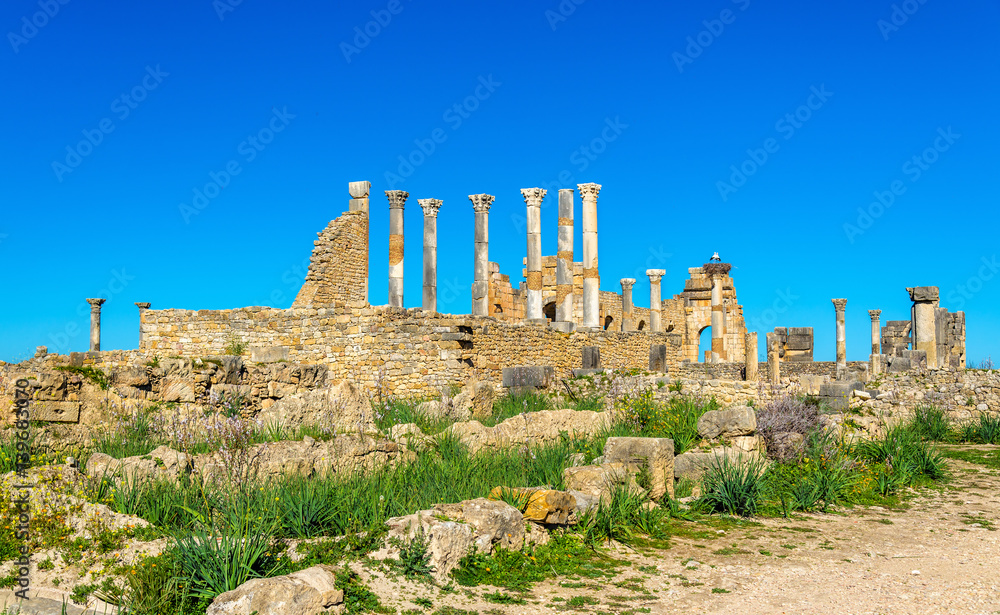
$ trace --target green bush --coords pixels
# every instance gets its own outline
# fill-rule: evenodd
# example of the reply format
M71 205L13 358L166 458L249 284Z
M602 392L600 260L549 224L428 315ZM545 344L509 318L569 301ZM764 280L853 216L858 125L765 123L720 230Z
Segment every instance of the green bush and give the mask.
M742 455L734 460L727 456L717 457L702 478L703 494L698 501L699 506L710 512L719 512L748 517L756 514L764 494L766 479L763 460L756 457L744 457Z
M933 404L921 404L915 408L913 417L909 427L925 440L940 441L948 441L952 439L952 426L944 410Z
M971 443L990 444L1000 444L1000 415L994 415L980 414L977 420L967 423L962 427L961 436L962 441Z

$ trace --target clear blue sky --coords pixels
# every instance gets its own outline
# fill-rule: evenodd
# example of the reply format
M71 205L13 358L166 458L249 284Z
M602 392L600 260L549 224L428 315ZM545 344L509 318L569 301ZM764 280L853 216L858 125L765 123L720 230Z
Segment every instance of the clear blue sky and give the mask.
M604 184L599 203L601 288L618 291L620 277L637 277L636 304L649 305L645 268L665 268L664 295L681 292L687 268L703 264L716 249L729 262L751 327L814 326L817 361L834 359L834 297L846 297L849 359L868 358L868 309L881 307L883 320L908 318L907 286L940 285L945 307L967 311L970 360L1000 355L997 168L1000 137L1000 8L995 0L880 2L853 0L819 3L748 0L688 3L584 1L437 2L370 0L344 3L249 0L146 1L8 0L0 10L5 129L0 186L0 254L6 275L0 310L0 360L27 358L40 343L60 352L87 350L88 307L82 299L104 294L104 349L133 348L138 338L136 301L151 301L154 308L289 307L298 289L316 233L348 206L347 181L371 180L371 300L387 302L388 205L381 192L393 186L411 192L406 212L406 305L420 306L421 213L416 198L443 198L439 221L441 311L468 313L473 272L473 212L467 194L496 194L491 216L491 258L517 281L525 248L521 187L551 187L543 213L543 250L556 252L556 188L591 181Z

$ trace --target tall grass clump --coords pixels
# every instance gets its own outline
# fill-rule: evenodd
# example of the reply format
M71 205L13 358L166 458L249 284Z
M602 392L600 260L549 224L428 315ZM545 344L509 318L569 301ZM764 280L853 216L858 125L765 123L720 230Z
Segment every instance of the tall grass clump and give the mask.
M614 540L626 544L634 540L638 533L654 538L664 538L666 534L663 522L670 513L664 508L645 506L647 499L645 493L640 490L631 490L627 485L616 485L610 489L609 496L601 499L598 505L582 515L575 529L580 532L589 545Z
M698 501L699 506L710 512L750 517L756 514L763 498L767 479L764 470L764 460L756 456L740 456L734 459L727 456L717 457L702 477L703 494Z
M482 421L485 426L493 426L509 418L526 413L550 410L554 409L551 399L545 395L534 391L524 391L511 393L495 400L493 406L492 415Z
M111 423L96 432L93 440L94 444L94 452L103 453L120 460L125 457L146 455L160 444L150 416L157 410L155 406L149 409L129 412L121 411L117 406L117 402L111 402Z
M940 407L934 404L921 404L916 407L909 426L913 431L923 439L927 440L944 442L952 439L952 425L945 411Z
M781 512L786 515L790 511L827 511L830 506L849 502L858 479L856 475L857 465L834 440L830 432L815 430L809 435L803 456L794 462L773 463L767 470L767 487L772 499L780 503Z
M964 442L984 444L1000 444L1000 415L990 414L983 413L975 421L971 421L963 425L961 431L961 438Z
M394 398L388 398L379 403L373 401L373 410L377 426L386 434L391 427L404 424L416 424L424 434L429 435L438 434L454 423L454 419L443 416L432 416L419 410L420 402L411 400L402 400Z
M756 409L757 427L757 434L762 437L766 444L768 451L783 451L784 457L778 459L785 462L797 454L794 450L782 449L776 445L776 435L783 433L794 432L807 437L818 429L821 419L821 414L818 407L801 399L785 395L771 400Z
M697 422L706 411L718 409L718 405L715 400L686 395L676 396L664 403L655 401L651 388L635 393L631 393L615 400L615 424L610 435L636 435L645 437L670 438L674 440L675 454L680 454L689 450L699 441Z
M945 477L946 467L943 457L931 448L929 444L921 438L919 433L906 424L890 429L882 439L860 441L855 448L856 455L862 460L876 464L876 481L883 496L890 494L900 487L909 485L921 478L937 480Z

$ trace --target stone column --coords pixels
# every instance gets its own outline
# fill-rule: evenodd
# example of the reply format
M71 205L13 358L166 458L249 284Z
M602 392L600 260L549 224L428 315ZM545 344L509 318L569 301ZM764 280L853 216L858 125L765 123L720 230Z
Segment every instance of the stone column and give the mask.
M912 312L913 350L922 350L926 352L928 369L938 369L937 350L936 309L939 304L939 287L914 287L907 290L913 303Z
M649 278L650 284L650 332L657 333L662 331L662 326L661 313L662 309L661 292L661 282L662 276L666 273L664 269L649 269L645 272Z
M143 323L145 316L146 311L151 307L151 303L147 302L136 302L135 304L139 310L140 318L139 346L140 350L142 348L143 336Z
M583 202L583 220L582 224L583 236L583 264L584 274L583 305L584 309L583 326L587 328L599 328L599 289L600 283L599 272L597 223L597 199L602 186L596 183L578 184L577 188Z
M780 387L780 340L776 334L772 333L766 333L768 367L770 382L773 387Z
M495 197L487 194L477 194L468 196L473 204L475 215L475 250L474 273L472 315L477 316L487 316L489 312L489 293L488 214Z
M881 354L880 345L881 334L880 319L881 310L879 309L868 311L871 319L871 354L876 355Z
M101 351L101 307L107 300L103 298L89 298L85 300L91 305L90 347L90 351Z
M633 321L633 300L632 291L637 279L631 278L622 278L620 281L622 289L622 332L632 331L634 326Z
M404 307L404 272L403 268L404 250L404 208L406 200L409 196L408 192L398 190L384 191L390 203L389 225L390 229L389 246L389 279L388 302L391 307Z
M355 182L349 182L349 193L351 197L349 201L349 211L359 211L364 213L366 218L365 229L365 245L364 280L365 303L369 303L369 280L368 269L369 265L367 256L369 243L367 218L369 213L369 199L371 184L367 181L359 181Z
M540 208L547 191L540 188L530 188L520 190L527 207L527 284L526 311L526 320L544 322L545 318L543 313L542 300L542 262Z
M574 189L559 189L558 235L556 277L557 286L556 295L556 322L574 323L573 280L574 237Z
M361 211L367 214L369 211L369 197L371 184L367 181L360 181L356 182L349 182L349 192L351 199L349 202L349 211Z
M846 356L845 310L847 301L844 297L837 299L832 299L836 312L836 363L837 377L839 378L845 369L847 361Z
M436 295L437 265L437 216L443 201L436 199L418 199L418 203L422 208L424 215L423 254L423 286L422 309L429 312L437 312Z
M722 277L718 275L711 275L711 285L711 362L716 363L721 361L727 358L724 349L724 335L725 331L724 310L722 295Z
M749 382L756 382L758 378L758 337L756 332L747 331L745 337L745 380Z

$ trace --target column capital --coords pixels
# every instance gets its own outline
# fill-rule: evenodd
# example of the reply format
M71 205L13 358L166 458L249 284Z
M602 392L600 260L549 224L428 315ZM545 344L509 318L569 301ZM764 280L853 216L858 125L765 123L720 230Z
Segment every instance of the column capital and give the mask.
M596 201L602 187L600 184L592 183L587 183L583 184L578 184L577 189L583 201L592 200Z
M475 194L468 197L472 203L476 213L488 213L493 202L494 202L495 196L487 194Z
M521 193L528 207L540 207L542 201L547 194L547 190L535 187L537 188L531 188L521 189Z
M86 302L90 304L93 312L98 312L101 310L101 306L107 301L103 298L87 298Z
M349 182L349 193L352 199L358 199L369 198L371 183L368 181L359 181L355 182Z
M619 281L623 289L631 289L636 282L636 279L632 278L623 278Z
M390 204L390 208L395 209L403 209L406 201L409 196L408 192L400 190L389 190L384 192Z
M876 309L872 310L868 310L869 315L872 320L876 320L880 317L882 310L880 309Z
M650 282L659 282L666 272L664 269L648 269L645 274L650 278Z
M422 209L425 217L432 217L436 218L443 201L438 199L418 199L418 203Z
M145 310L150 308L151 307L151 303L147 302L136 302L135 305L141 310Z
M836 311L841 312L845 310L848 299L844 298L838 298L836 299L832 299L832 303L834 304Z

